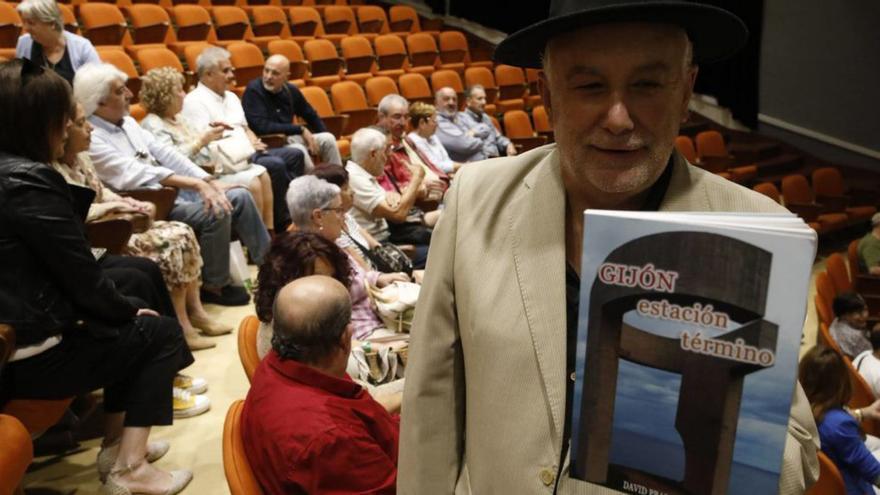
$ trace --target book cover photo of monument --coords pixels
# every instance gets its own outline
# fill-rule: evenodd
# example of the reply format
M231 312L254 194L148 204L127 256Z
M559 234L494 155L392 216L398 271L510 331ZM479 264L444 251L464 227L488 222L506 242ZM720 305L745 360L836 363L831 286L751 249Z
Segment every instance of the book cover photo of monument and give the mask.
M816 248L816 234L794 215L618 212L586 210L582 261L575 388L572 404L571 477L626 493L666 495L745 495L776 493L797 367L810 275Z

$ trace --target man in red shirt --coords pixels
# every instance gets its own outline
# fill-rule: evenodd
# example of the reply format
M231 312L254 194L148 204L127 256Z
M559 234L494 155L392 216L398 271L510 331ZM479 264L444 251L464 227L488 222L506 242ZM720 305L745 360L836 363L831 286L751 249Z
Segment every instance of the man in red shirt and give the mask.
M347 376L345 371L351 347L350 297L346 288L336 280L325 276L311 276L295 280L280 290L274 304L272 349L257 369L242 414L244 448L257 480L266 494L319 493L347 494L352 493L395 494L400 416L390 414Z

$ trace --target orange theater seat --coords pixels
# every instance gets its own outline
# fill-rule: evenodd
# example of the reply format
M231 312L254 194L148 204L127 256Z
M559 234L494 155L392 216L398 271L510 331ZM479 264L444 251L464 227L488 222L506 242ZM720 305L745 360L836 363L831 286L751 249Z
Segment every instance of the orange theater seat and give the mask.
M14 58L18 38L21 34L23 25L20 17L13 4L4 2L0 2L0 55L9 58Z
M372 42L379 35L389 33L388 20L384 10L380 7L373 5L365 5L357 8L357 17L360 34ZM401 33L391 33L399 36ZM409 32L401 34L405 36Z
M420 101L433 104L434 97L426 79L422 74L414 73L409 73L401 76L398 82L400 90L400 94L410 102Z
M377 111L375 107L370 107L367 103L366 97L362 88L357 84L351 81L342 81L332 85L330 91L333 105L337 112L349 117L348 122L344 131L344 135L350 135L362 128L376 123L377 117Z
M358 34L358 28L354 13L350 7L346 6L333 5L325 7L323 15L325 36L324 34L323 38L329 40L337 47L339 47L343 38L347 36L353 36Z
M840 253L832 253L826 261L826 269L833 285L836 293L840 293L851 292L854 288L848 272L844 258Z
M532 110L532 117L535 130L538 134L547 138L548 142L553 142L554 138L554 134L548 114L544 105L537 105Z
M696 135L696 149L698 157L713 157L726 158L730 156L725 145L723 137L718 131L711 130L701 132Z
M370 106L377 107L382 99L389 94L399 94L399 89L393 79L385 76L377 76L367 80L365 84L365 89L367 97L367 101Z
M254 475L253 470L247 458L244 448L241 421L241 415L244 404L244 400L236 400L230 406L225 419L223 431L223 461L224 471L231 495L262 495L262 490Z
M260 363L260 359L257 350L257 334L261 323L255 315L248 315L240 321L238 339L238 351L241 362L249 382L250 383L256 370Z
M439 34L439 45L441 61L441 68L450 68L462 72L465 67L485 67L490 70L494 64L490 61L475 61L471 60L470 49L466 37L462 32L456 31L444 31Z
M261 78L265 61L262 53L256 45L244 42L230 44L227 48L230 53L230 62L234 68L236 80L236 86L235 91L240 98L247 84L251 81L255 79Z
M303 6L293 6L288 9L289 26L291 33L292 39L301 45L308 41L324 36L323 22L317 10L311 7Z
M833 205L836 210L842 209L847 215L851 224L870 221L872 216L877 212L876 207L867 205L863 206L851 206L851 200L847 195L847 189L840 171L833 167L823 167L812 171L812 183L814 192L819 203Z
M374 72L376 76L387 76L397 81L401 75L405 73L409 66L408 64L406 48L403 41L399 37L392 35L380 35L374 40L375 50L377 57L378 70Z
M435 30L423 29L417 12L413 7L404 5L392 5L389 10L389 28L391 32L398 33L413 33L424 32L430 34L435 37L439 35L439 31Z
M546 138L535 133L527 113L522 110L512 110L504 113L503 117L504 127L507 136L514 144L519 152L524 152L542 145L546 143Z
M113 45L118 46L122 45L127 33L127 24L122 13L116 5L105 3L86 3L79 6L79 14L84 32L84 36L88 38L94 46L105 45Z
M329 41L325 39L307 40L303 46L306 59L310 62L311 69L309 78L306 82L310 85L315 85L327 89L335 83L341 81L343 74L343 60L339 57L335 46Z
M409 67L408 72L413 72L422 74L427 76L433 72L438 65L439 61L439 51L434 37L426 33L416 33L406 36L406 42L407 50L409 54L411 66Z
M527 96L527 86L524 71L520 68L507 65L499 65L495 67L495 81L499 89L499 95L496 101L496 105L499 112L503 113L512 110L523 110L525 107L525 100Z
M818 231L821 234L828 233L845 228L849 222L846 213L823 213L823 206L815 203L813 193L803 175L794 174L782 178L782 194L785 201L785 206L809 222L814 221L818 223L820 227Z
M304 97L317 113L324 123L327 130L333 134L337 139L338 144L348 120L348 115L337 115L334 110L329 98L325 90L316 86L307 86L301 89L301 91Z
M689 136L680 135L675 138L675 148L690 164L698 164L699 160L693 141Z
M171 14L175 25L177 26L176 35L177 41L169 43L169 47L179 56L183 56L185 51L186 47L201 43L207 43L216 39L216 35L213 30L211 18L208 12L204 7L197 5L175 5L171 10ZM190 71L195 71L195 67L189 67Z
M375 57L372 46L369 40L361 35L344 37L341 41L341 52L346 65L345 75L345 79L353 81L359 84L364 85L369 78L373 77L373 72L376 70Z
M818 480L810 489L805 492L806 495L846 495L846 489L844 481L838 469L822 450L817 451L820 468L820 472Z
M146 48L165 47L167 43L176 41L173 30L171 30L171 20L167 11L158 5L150 4L136 4L126 8L131 29L132 44L125 47L129 53Z
M287 18L284 12L280 7L272 5L253 6L251 11L252 19L251 29L254 36L253 41L263 49L267 48L269 43L274 40L285 39L289 39L291 35L288 25Z
M13 494L21 482L28 467L33 458L33 446L29 432L17 418L9 415L0 414L0 443L3 447L0 451L0 494Z

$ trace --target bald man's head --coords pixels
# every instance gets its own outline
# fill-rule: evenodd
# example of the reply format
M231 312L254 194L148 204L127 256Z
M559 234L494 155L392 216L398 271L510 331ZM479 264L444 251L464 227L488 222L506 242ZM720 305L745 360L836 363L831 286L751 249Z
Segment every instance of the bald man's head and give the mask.
M279 92L287 82L289 75L289 61L284 55L276 54L269 57L264 64L262 79L263 85L266 90L273 93Z
M333 356L348 339L347 330L351 317L351 303L348 291L338 280L325 276L316 275L296 279L285 286L278 292L273 307L273 330L272 347L282 359L290 359L309 364L315 364Z
M450 87L441 87L435 94L435 106L438 112L448 115L452 115L458 111L458 104L457 95L454 89Z

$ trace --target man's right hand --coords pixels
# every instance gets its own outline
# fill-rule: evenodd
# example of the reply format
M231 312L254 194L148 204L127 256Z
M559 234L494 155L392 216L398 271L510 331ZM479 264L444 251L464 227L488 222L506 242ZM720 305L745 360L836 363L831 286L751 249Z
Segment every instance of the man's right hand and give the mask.
M198 192L203 202L205 211L216 216L224 216L232 211L232 205L226 197L224 193L205 181L202 185L198 187Z

